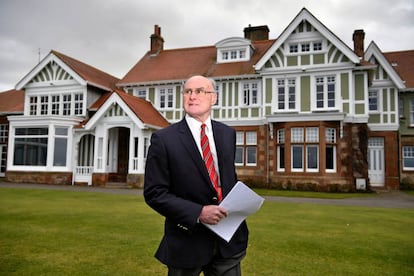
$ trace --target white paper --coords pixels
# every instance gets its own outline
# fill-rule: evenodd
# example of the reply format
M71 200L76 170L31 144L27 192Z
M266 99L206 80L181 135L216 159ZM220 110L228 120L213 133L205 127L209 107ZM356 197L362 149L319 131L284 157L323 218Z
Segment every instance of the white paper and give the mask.
M247 216L252 214L258 211L265 199L258 195L252 190L242 182L238 181L231 191L229 193L221 202L219 205L220 206L226 209L228 213L227 217L223 218L217 225L203 224L206 226L222 238L228 242L229 242L233 235L240 225L246 218Z

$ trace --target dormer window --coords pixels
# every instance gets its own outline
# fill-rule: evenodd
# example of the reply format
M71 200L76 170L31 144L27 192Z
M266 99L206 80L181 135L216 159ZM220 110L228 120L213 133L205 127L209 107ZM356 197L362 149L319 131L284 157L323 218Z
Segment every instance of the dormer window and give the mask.
M253 53L253 48L251 44L251 41L243 38L229 38L216 43L217 53L217 63L235 62L244 61L248 61Z

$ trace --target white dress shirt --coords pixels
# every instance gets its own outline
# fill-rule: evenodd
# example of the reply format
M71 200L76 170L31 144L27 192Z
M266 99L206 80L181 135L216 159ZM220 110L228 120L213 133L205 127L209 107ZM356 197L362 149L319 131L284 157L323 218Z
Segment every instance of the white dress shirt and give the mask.
M200 138L201 126L203 124L187 114L185 117L187 123L190 129L194 139L196 143L202 158L203 158L203 155L201 145L201 136ZM211 118L210 117L203 123L206 125L205 130L205 132L208 138L209 142L210 149L212 154L215 168L220 181L218 165L218 161L217 154L214 137L213 134L211 122Z

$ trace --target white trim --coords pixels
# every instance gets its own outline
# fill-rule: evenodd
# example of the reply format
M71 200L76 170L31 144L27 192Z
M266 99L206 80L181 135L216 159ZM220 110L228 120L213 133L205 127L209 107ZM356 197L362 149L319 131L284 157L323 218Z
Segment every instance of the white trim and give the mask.
M344 43L315 17L304 7L299 13L281 34L276 40L274 44L271 47L254 66L255 70L261 70L265 64L275 53L286 41L292 33L303 20L306 20L317 30L329 41L342 52L345 56L349 58L352 63L359 64L360 62L360 58Z

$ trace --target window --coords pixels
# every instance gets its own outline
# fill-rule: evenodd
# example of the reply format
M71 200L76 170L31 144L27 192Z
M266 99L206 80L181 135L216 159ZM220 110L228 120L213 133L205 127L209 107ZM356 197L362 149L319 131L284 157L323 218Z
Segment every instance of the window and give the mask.
M278 162L277 163L277 167L278 171L284 171L285 169L285 129L278 129L277 132L277 158Z
M245 59L246 57L246 50L241 50L240 49L239 54L240 59Z
M310 43L305 43L301 44L301 52L309 52L310 50Z
M222 60L228 60L229 58L229 53L227 52L222 52Z
M237 59L237 51L234 51L234 50L230 52L230 57L232 60Z
M135 96L142 99L146 100L147 92L146 88L138 88L134 90L134 96Z
M160 91L160 108L172 108L173 106L173 89L171 88L161 88Z
M319 157L319 129L316 127L312 127L310 128L306 128L306 162L307 166L306 167L307 171L318 171Z
M40 99L40 115L47 115L48 113L48 96L41 96Z
M6 124L0 124L0 143L6 143L8 138L8 125Z
M66 166L67 152L67 144L68 128L64 127L56 127L55 130L55 136L54 141L55 139L54 148L54 158L53 165L56 166Z
M313 51L321 51L322 49L322 42L314 42L313 45Z
M46 166L47 156L48 134L48 128L16 128L15 133L15 144L14 157L13 164L16 165L39 166Z
M35 96L33 96L29 98L29 114L32 115L37 115L37 97Z
M292 164L292 171L303 171L303 145L304 139L303 128L292 128L291 131L291 140L292 158L291 156Z
M315 172L319 171L319 128L315 127L310 127L306 128L291 128L291 149L292 171L302 172L303 171L311 172Z
M83 94L81 93L76 93L78 94L74 94L74 105L75 111L74 109L75 115L82 115L83 113Z
M64 95L63 96L63 113L61 114L66 115L71 115L71 94L66 94Z
M58 95L53 95L51 98L51 114L54 115L59 115L60 105L60 96Z
M410 102L410 124L413 125L414 123L414 99L411 99Z
M402 151L403 149L403 169L406 170L414 170L414 146L403 146Z
M278 95L278 110L294 110L296 107L296 83L295 79L290 79L286 80L282 79L278 79L280 80L277 80L278 88L277 87Z
M369 91L369 111L378 111L378 91Z
M325 157L326 163L325 168L327 172L335 172L336 170L336 129L334 128L326 128L325 133L326 150L325 148L326 155Z
M258 84L256 83L244 83L243 86L243 104L247 106L251 105L255 105L258 104Z
M298 44L291 44L289 47L289 52L292 53L297 53L298 51Z
M236 153L235 164L242 166L255 166L257 162L257 132L253 131L248 131L244 132L239 130L236 134Z
M336 103L335 102L335 76L329 76L327 77L316 77L316 108L319 109L327 109L334 108Z

